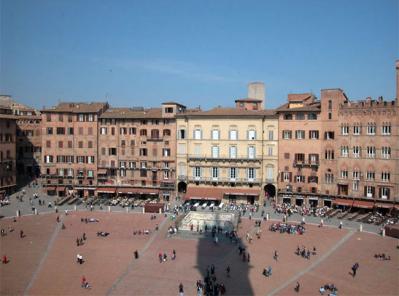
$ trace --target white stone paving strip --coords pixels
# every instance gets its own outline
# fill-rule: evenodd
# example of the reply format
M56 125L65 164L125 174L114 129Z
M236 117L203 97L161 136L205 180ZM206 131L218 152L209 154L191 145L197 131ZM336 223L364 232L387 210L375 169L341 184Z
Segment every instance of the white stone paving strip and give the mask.
M357 232L354 231L349 231L345 236L326 253L319 258L315 261L309 266L297 274L287 281L282 285L276 288L266 295L270 296L275 295L279 292L295 282L302 276L309 272L309 271L313 269L328 257L334 252L343 244L355 233Z
M122 280L128 275L135 265L134 266L134 261L131 261L128 266L125 272L122 273L115 281L109 289L106 294L107 295L111 295L112 293ZM139 253L140 257L142 257L156 238L163 228L165 224L169 221L169 217L168 217L164 219L164 220L160 225L158 231L155 232L152 236L147 242L143 248Z
M24 295L28 295L28 292L31 288L43 266L49 252L53 245L55 240L59 233L62 227L64 215L62 215L64 214L60 215L60 222L58 223L57 224L49 241L46 249L42 256L42 257L29 283L25 289L24 294Z

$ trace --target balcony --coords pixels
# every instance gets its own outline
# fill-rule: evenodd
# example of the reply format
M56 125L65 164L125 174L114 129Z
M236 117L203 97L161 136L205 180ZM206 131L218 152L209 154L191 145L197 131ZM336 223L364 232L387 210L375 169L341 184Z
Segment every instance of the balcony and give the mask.
M231 157L227 155L220 155L216 157L214 157L211 155L189 155L188 158L192 161L215 161L242 162L244 161L249 162L254 162L261 161L263 156L259 155L252 157L248 157L248 155L240 155L235 157Z
M163 141L163 138L161 137L147 137L147 141L155 142L159 142Z
M229 184L233 183L239 185L247 185L251 184L256 185L260 185L261 183L261 179L257 178L252 179L244 178L223 178L203 177L193 177L191 176L187 178L189 182L193 183L214 184Z
M313 167L317 166L316 167L320 165L318 160L314 161L308 161L294 160L293 165L293 167Z

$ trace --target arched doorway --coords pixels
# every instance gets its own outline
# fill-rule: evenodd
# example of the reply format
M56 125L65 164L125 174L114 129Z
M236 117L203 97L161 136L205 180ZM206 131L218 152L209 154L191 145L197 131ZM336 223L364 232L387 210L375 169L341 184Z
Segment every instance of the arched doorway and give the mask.
M181 193L186 193L187 188L187 184L184 182L182 181L178 183L178 192Z
M264 189L266 197L269 198L275 197L276 193L276 189L274 185L272 184L268 184L264 186Z

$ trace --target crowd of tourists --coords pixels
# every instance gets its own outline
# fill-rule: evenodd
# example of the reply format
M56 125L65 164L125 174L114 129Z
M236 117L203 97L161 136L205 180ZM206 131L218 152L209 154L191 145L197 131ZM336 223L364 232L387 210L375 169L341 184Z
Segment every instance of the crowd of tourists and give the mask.
M277 223L274 223L270 225L269 230L273 232L287 233L290 234L299 234L301 235L305 233L305 228L303 225L299 224L278 223Z

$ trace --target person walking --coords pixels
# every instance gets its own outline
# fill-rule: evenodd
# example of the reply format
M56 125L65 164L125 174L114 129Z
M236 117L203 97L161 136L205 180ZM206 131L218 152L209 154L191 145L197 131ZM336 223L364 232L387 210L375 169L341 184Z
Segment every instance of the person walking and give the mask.
M229 279L230 275L230 266L227 266L226 271L227 276Z
M355 277L356 275L357 269L359 268L359 264L356 262L352 267L352 276Z
M184 288L182 283L180 283L179 286L179 296L184 296Z
M295 288L294 287L295 292L299 293L300 289L300 285L298 281L297 282Z

